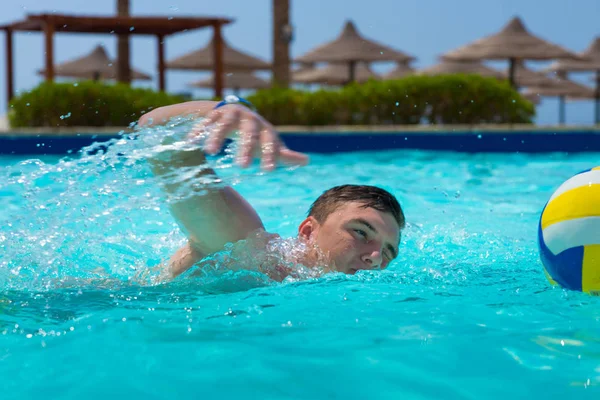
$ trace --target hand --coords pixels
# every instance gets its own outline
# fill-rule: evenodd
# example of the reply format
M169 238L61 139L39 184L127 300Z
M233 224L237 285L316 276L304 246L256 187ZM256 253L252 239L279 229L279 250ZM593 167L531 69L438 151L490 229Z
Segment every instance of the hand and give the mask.
M284 144L273 126L258 114L247 108L236 104L228 104L210 112L204 119L194 127L190 135L194 137L199 135L212 125L209 135L206 139L204 151L209 154L213 155L219 152L226 138L235 130L240 130L240 144L237 156L237 164L244 168L249 166L254 156L261 158L261 169L269 171L274 169L278 161L293 165L304 165L308 164L308 158L305 154L290 150Z

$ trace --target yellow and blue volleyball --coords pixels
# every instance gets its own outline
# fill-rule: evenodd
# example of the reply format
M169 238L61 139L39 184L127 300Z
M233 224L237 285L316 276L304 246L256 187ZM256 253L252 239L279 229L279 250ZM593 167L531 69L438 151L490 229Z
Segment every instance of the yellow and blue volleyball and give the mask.
M542 211L538 228L538 240L540 255L548 280L565 288L584 292L600 296L600 167L596 167L578 174L565 181L552 195Z

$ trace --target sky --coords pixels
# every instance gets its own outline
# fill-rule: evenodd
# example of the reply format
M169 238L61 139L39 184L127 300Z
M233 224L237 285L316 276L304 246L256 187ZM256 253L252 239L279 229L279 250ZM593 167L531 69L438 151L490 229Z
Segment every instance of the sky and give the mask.
M417 60L412 65L418 69L435 64L441 54L499 30L514 16L521 17L528 29L537 36L576 52L583 51L600 32L600 0L313 0L291 0L291 20L294 27L294 40L291 45L291 57L297 57L326 41L333 40L340 32L346 20L352 20L363 36L415 56ZM232 18L236 21L224 28L224 38L234 47L267 60L272 58L272 46L271 0L130 0L132 15L200 16L219 16ZM24 18L27 13L53 12L67 14L92 15L108 15L116 12L116 0L2 0L1 24ZM43 34L19 32L14 37L15 60L15 87L17 91L25 91L36 86L43 78L36 73L44 64L44 43ZM55 62L59 63L89 53L97 44L104 44L110 57L116 57L116 38L112 35L68 34L60 33L55 36ZM131 42L131 65L153 76L154 80L148 83L136 83L136 86L157 86L156 38L149 36L133 36ZM168 60L204 46L210 39L210 29L203 29L176 35L167 39L165 50ZM567 124L593 124L593 101L578 101L567 103ZM168 92L189 92L188 83L206 77L207 73L170 71L166 75ZM536 124L554 124L558 122L558 100L546 97L537 108ZM5 39L0 41L0 115L6 109L5 86ZM568 76L573 80L590 85L592 74L579 73ZM394 68L392 63L373 64L374 71L384 73ZM538 69L547 66L549 62L527 62L528 67ZM194 96L206 96L211 93L193 88ZM489 65L496 67L505 67L506 63L496 62Z

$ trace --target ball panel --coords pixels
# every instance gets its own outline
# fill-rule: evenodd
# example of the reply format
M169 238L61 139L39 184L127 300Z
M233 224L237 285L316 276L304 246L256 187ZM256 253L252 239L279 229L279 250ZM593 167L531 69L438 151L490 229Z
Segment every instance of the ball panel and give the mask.
M542 215L542 228L544 229L552 224L567 220L596 216L600 216L600 184L587 184L584 186L578 187L562 194L548 203Z
M582 290L585 292L592 293L600 295L600 244L585 246L584 250L582 272Z
M544 243L543 234L540 224L538 227L538 243L542 262L547 272L552 278L556 282L563 287L568 289L582 291L582 266L584 251L584 246L581 246L568 249L556 255L553 254Z
M600 183L600 167L595 168L587 170L579 173L570 178L557 188L550 198L549 202L554 200L557 197L566 192L570 190L578 187L587 185L590 183Z
M555 255L567 249L580 246L600 244L600 217L589 217L563 221L542 229L542 234L543 240L548 249Z

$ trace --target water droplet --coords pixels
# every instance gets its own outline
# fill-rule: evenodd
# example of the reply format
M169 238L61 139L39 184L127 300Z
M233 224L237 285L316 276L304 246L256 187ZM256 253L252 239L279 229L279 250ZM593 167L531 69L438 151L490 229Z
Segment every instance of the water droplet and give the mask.
M461 193L459 192L461 191L456 191L454 195L454 197L458 199L459 198L460 198Z
M30 104L29 102L25 104L27 105L25 106L28 106L29 108Z
M134 31L135 28L133 27L134 26L130 27L129 31L131 32Z
M399 102L396 102L395 105L398 106L399 106Z
M175 6L170 6L169 9L173 11L179 11L179 8Z
M78 83L77 82L73 84L74 87L78 87Z
M477 136L478 139L481 139L482 137L481 133L480 135L479 133Z
M169 15L168 20L172 20L173 18L174 17L170 16Z

